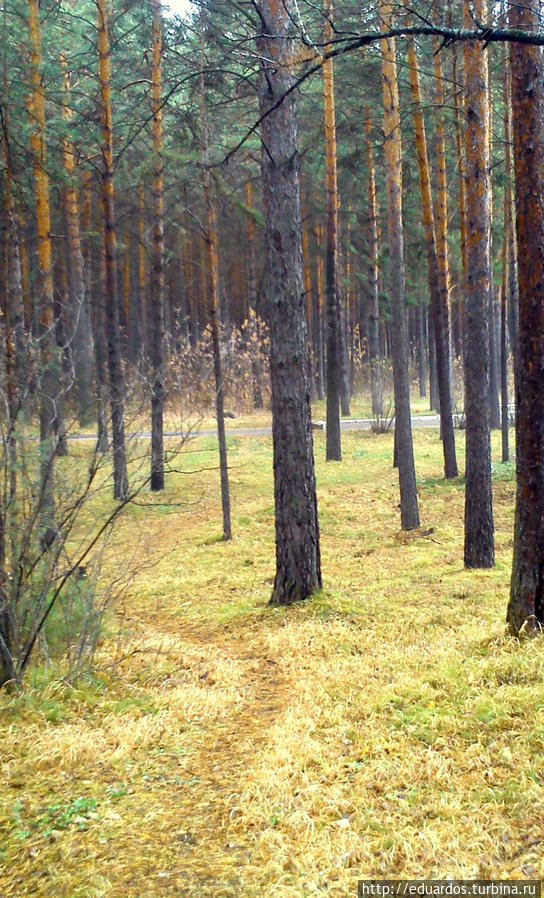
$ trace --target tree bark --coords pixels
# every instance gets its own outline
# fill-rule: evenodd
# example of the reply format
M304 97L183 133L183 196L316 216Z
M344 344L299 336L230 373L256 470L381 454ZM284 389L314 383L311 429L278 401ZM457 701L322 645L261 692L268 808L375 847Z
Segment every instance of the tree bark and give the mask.
M441 300L441 329L446 345L448 372L448 380L450 380L451 356L450 325L450 279L448 241L448 188L446 154L446 143L444 119L444 109L445 103L440 41L435 38L434 43L433 63L435 88L434 95L436 111L435 116L436 204L435 202L436 247ZM441 352L437 348L437 367L440 367ZM440 340L438 328L435 337Z
M93 337L96 392L97 449L102 452L106 451L108 443L107 412L106 352L105 341L103 290L105 281L105 270L103 245L102 222L96 226L96 233L100 235L100 247L97 260L98 278L92 278L94 241L91 235L92 205L91 172L87 170L83 174L81 213L81 226L83 234L83 268L85 279L85 292L89 299L91 324Z
M137 256L138 282L137 295L139 332L139 348L144 359L149 357L150 342L149 313L149 287L147 241L146 236L146 196L145 185L142 180L138 188L138 249Z
M544 620L544 490L544 391L542 387L542 372L544 368L544 68L541 48L512 43L510 48L516 197L516 217L518 248L519 320L519 368L516 386L517 398L516 442L517 482L512 577L507 617L511 629L517 634L524 630L540 633ZM540 24L540 0L525 0L524 5L510 5L510 27L537 30Z
M37 306L39 323L40 363L39 395L40 399L40 494L39 498L42 536L45 545L49 546L55 537L54 460L56 448L54 436L54 427L57 414L57 405L61 391L60 361L55 342L53 310L54 302L51 251L51 220L48 171L46 165L46 129L44 89L42 79L41 31L38 0L28 0L31 59L32 93L29 104L33 127L30 140L32 154L37 227L39 290Z
M205 20L203 7L201 11L200 57L200 78L201 132L203 163L203 182L206 216L206 244L208 284L203 283L203 302L207 291L209 302L209 313L214 365L215 389L215 397L220 463L220 477L224 541L232 538L229 482L224 410L224 390L220 338L219 275L219 266L216 206L211 194L211 178L209 162L209 129L204 77L204 42ZM201 273L205 272L206 268L202 259Z
M513 185L514 176L512 154L512 113L511 90L511 73L510 68L508 64L505 68L504 89L504 132L505 166L504 211L504 228L507 240L508 273L507 300L508 331L513 360L514 380L517 378L519 349L519 297L514 196Z
M338 208L336 132L334 98L334 73L332 60L326 60L322 66L325 125L326 177L326 255L325 268L327 377L326 428L326 459L341 461L340 405L342 370L341 356L342 346L340 303L337 266L338 260ZM325 45L332 37L332 0L325 0Z
M447 231L445 221L447 217L445 163L445 149L438 153L438 199L437 208L441 210L439 227L440 237L440 256L436 250L436 238L425 126L422 109L417 56L414 41L409 41L408 53L415 134L418 163L428 269L429 289L433 319L436 354L436 367L439 395L440 419L444 458L444 476L450 479L458 476L452 410L450 371L450 356L448 294ZM440 143L444 143L442 132ZM439 99L444 100L439 92ZM439 77L435 69L435 77Z
M67 267L67 303L70 316L70 335L68 342L72 349L77 398L78 417L81 428L91 423L93 410L92 381L92 338L89 299L86 295L80 229L80 219L78 195L75 183L75 148L69 135L73 116L70 104L71 83L67 60L64 54L61 54L61 67L63 71L64 85L63 116L67 126L67 133L63 141L63 157L67 183L64 194L68 262Z
M308 335L308 372L310 395L310 400L314 401L316 397L315 374L313 355L313 348L314 344L313 335L313 313L312 290L310 262L309 241L308 226L304 222L302 233L305 303L307 331Z
M276 573L271 602L288 604L308 597L321 587L320 542L311 425L311 412L307 371L308 355L303 278L296 95L293 91L275 108L280 99L295 82L291 65L293 42L291 38L292 12L290 0L257 0L262 29L257 42L261 65L259 99L261 122L262 155L261 160L264 200L266 257L265 292L270 333L270 362L272 397L276 547Z
M509 421L508 398L508 342L507 319L507 284L508 280L507 273L508 261L507 254L508 238L506 226L503 231L502 258L502 272L500 292L500 369L501 391L501 437L502 459L503 464L509 460Z
M410 405L409 358L405 293L404 252L402 213L402 161L400 112L397 73L395 40L390 38L381 40L385 141L384 146L388 209L388 234L390 257L390 275L392 322L393 374L394 383L396 445L399 476L401 515L401 526L405 531L419 527L419 516L412 437ZM392 19L392 0L379 0L379 9L383 30L389 29Z
M315 276L317 292L315 299L314 313L315 325L314 329L317 370L317 398L322 401L326 398L326 368L324 338L323 313L325 308L323 260L321 251L323 231L322 225L318 225L314 230L314 235L317 247L315 266Z
M383 372L380 354L379 327L379 256L377 210L376 185L372 139L372 123L370 106L366 105L365 110L365 130L368 179L367 191L368 203L369 276L369 292L370 296L368 316L368 351L370 371L372 412L373 416L380 418L383 416Z
M264 408L262 389L262 370L257 322L257 295L255 249L255 227L252 215L253 205L253 196L251 180L247 180L245 187L245 199L249 214L247 220L247 283L248 325L251 358L253 389L253 409L260 409Z
M152 491L162 491L165 485L164 472L163 415L166 392L165 381L164 342L165 338L164 315L164 213L163 186L163 139L162 116L162 9L161 0L152 0L153 19L152 104L153 164L153 194L152 198L153 218L153 255L151 275L151 374L152 381L151 394L151 472L150 487Z
M465 313L465 393L466 451L465 531L464 560L466 568L488 568L494 565L494 533L492 499L490 440L489 369L489 309L491 278L490 247L490 181L488 83L488 61L486 48L478 42L467 42L464 49L466 94L465 105L466 246L467 270ZM486 21L486 0L465 1L464 21L467 28L474 15L478 21Z
M109 9L108 0L98 0L98 74L101 98L102 162L102 210L104 226L105 268L105 335L107 346L109 377L112 436L114 488L114 498L124 500L128 493L128 478L125 439L124 412L125 390L122 368L121 342L117 288L115 231L112 110L111 103L111 68L109 30Z
M456 153L458 177L458 205L460 252L462 267L462 285L458 301L460 321L464 322L464 297L466 293L467 271L466 246L466 239L467 221L464 156L462 119L463 111L463 90L462 83L458 77L459 55L458 43L454 42L452 52L452 80L454 85L453 96ZM448 18L451 25L452 15L451 0L448 0ZM461 339L461 353L464 359L464 339Z

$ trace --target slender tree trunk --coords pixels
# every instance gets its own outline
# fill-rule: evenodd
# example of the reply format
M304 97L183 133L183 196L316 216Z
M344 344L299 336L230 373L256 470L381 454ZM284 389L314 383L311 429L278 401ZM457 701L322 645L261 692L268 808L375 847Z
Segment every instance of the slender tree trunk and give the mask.
M490 181L488 83L488 61L486 48L479 42L467 42L464 49L466 94L465 103L465 159L467 230L466 234L467 274L465 313L465 393L466 449L465 534L464 561L467 568L488 568L494 565L494 533L492 499L490 440L489 383L489 308L491 281L490 242ZM474 15L478 21L487 21L486 0L464 1L464 25L470 28Z
M427 345L429 372L429 406L430 410L440 411L439 392L437 372L437 365L436 344L434 318L432 305L428 307L427 324L428 338Z
M355 328L356 322L354 294L352 282L352 257L351 244L352 210L348 208L348 213L346 231L345 266L346 298L345 306L346 314L346 323L345 332L348 351L346 355L348 364L348 369L349 401L354 394L355 364L355 341L356 335Z
M183 283L178 322L178 332L180 347L186 343L189 337L189 299L191 276L190 244L185 232L180 230L179 234L180 246L180 269L183 275Z
M290 63L293 47L291 36L293 10L290 1L257 0L262 29L257 41L261 65L259 87L262 151L261 161L264 199L266 260L265 291L271 340L270 361L272 396L276 539L276 572L272 601L279 604L288 604L308 597L321 587L320 542L311 425L311 412L307 371L307 341L303 277L296 96L294 92L286 93L295 81Z
M507 295L507 302L508 330L513 360L514 377L516 381L519 364L519 302L515 212L513 184L514 178L512 155L512 113L511 90L511 71L508 64L505 68L504 91L504 131L505 165L504 210L504 228L507 239L508 274Z
M12 486L11 492L15 493L16 469L16 437L15 430L18 416L22 410L27 387L28 373L28 356L25 332L22 280L19 245L19 234L14 215L12 189L12 168L9 141L9 123L7 111L4 109L4 148L5 152L4 207L4 269L2 305L4 347L5 379L8 419L8 461Z
M103 452L107 451L109 443L108 438L108 414L107 410L108 400L107 361L107 348L105 334L105 306L104 295L106 279L106 271L104 245L104 223L100 220L97 230L101 238L101 243L98 249L98 269L99 273L98 282L95 286L94 317L95 355L97 391L97 449Z
M315 315L315 328L314 326L317 369L317 398L322 401L326 398L326 381L324 336L323 315L325 308L324 283L323 259L321 251L322 243L323 229L321 225L313 229L317 248L315 267L316 290L317 290L314 309Z
M104 254L102 246L104 241L100 226L97 230L101 237L101 247L98 258L98 281L92 278L94 241L91 235L92 203L91 175L89 169L83 173L81 216L81 226L84 238L82 247L83 255L83 268L85 279L85 293L89 300L90 314L94 348L94 361L96 380L97 449L101 452L105 452L108 444L107 420L106 351L104 329L103 292L105 280Z
M390 274L392 321L393 369L395 404L395 427L400 489L401 525L403 529L408 530L419 527L419 517L411 425L408 344L405 298L404 253L402 215L402 160L400 112L396 60L396 48L394 39L382 39L381 43L384 111L385 157L388 209L388 233L390 256ZM390 27L392 19L392 0L379 0L379 11L384 31Z
M416 312L417 319L416 323L417 331L417 350L418 366L419 388L420 398L425 398L427 394L426 382L427 378L426 334L426 303L420 298Z
M507 274L508 258L507 254L508 238L506 227L503 232L502 259L502 273L500 293L500 364L501 386L501 429L502 463L507 462L509 458L509 421L508 398L508 348L507 315Z
M198 301L199 294L198 287L198 246L197 242L198 238L194 236L192 242L192 247L191 256L194 261L191 280L191 288L189 298L189 335L191 348L195 349L198 343L200 329L200 323Z
M445 99L444 94L444 80L442 68L440 41L435 38L434 43L433 66L434 70L436 122L435 128L436 192L435 214L436 236L436 247L442 312L441 328L446 345L448 368L448 380L450 380L451 360L450 317L450 279L448 241L448 188L444 115ZM437 346L437 370L440 366L439 359L441 354ZM437 339L441 338L437 331ZM449 386L451 396L451 384Z
M125 443L124 409L125 391L122 368L121 343L116 277L115 218L114 210L113 143L110 71L111 67L108 17L109 13L108 0L98 0L98 71L101 99L102 133L102 211L104 224L105 268L105 330L108 358L112 437L114 485L114 499L125 499L128 493L128 478Z
M195 322L198 322L199 332L203 333L208 323L207 311L209 302L209 279L206 241L200 241L200 266L199 270L200 276L200 288L195 306ZM218 311L220 311L220 299L217 295Z
M372 414L380 419L383 415L383 368L380 356L379 325L379 255L376 186L372 139L372 123L370 106L366 105L365 110L365 127L368 180L367 192L368 202L369 275L369 292L370 296L368 320L368 350L370 370L372 409Z
M206 238L208 283L209 312L214 364L216 410L219 448L221 493L223 524L223 539L229 541L232 537L229 482L224 410L224 389L220 340L219 275L219 263L216 207L211 194L211 177L209 163L209 129L204 77L204 42L205 20L202 7L201 26L200 92L203 166L202 178L204 190L207 229ZM206 267L202 264L203 272Z
M54 303L51 252L51 221L49 187L49 178L46 165L46 130L44 89L42 79L41 31L38 0L28 0L32 83L32 95L29 104L33 127L30 140L32 154L37 227L39 283L39 292L37 305L39 321L40 359L40 380L39 385L40 407L40 448L41 456L40 485L40 508L42 539L45 545L50 545L56 535L53 468L55 452L54 426L57 415L57 405L61 392L60 361L55 342L53 311Z
M524 629L534 633L541 632L544 619L544 472L542 461L544 454L544 391L542 387L542 372L544 368L544 68L541 48L513 43L510 48L515 172L516 180L516 219L518 246L519 320L519 363L516 387L517 398L516 445L517 486L511 591L507 619L514 633L518 634ZM512 28L534 31L540 27L540 0L525 0L524 4L511 5L509 23Z
M6 385L9 427L9 439L15 441L15 426L24 403L27 375L27 353L24 329L24 315L22 295L20 256L17 229L12 214L8 211L7 222L8 246L7 251L7 276L5 284L5 305L3 309L5 340ZM15 443L12 450L15 451Z
M348 310L348 303L341 285L340 270L340 266L338 263L337 268L338 300L340 315L340 325L339 332L340 344L339 348L340 370L340 405L342 417L351 415L350 408L350 398L351 394L350 379L348 323L347 308Z
M67 127L67 133L63 141L63 155L67 184L64 194L65 215L67 235L68 252L68 291L67 302L70 315L70 336L67 343L72 347L72 353L77 395L78 417L80 426L85 427L91 423L93 408L92 383L92 337L89 298L85 291L85 284L80 229L80 219L78 195L75 183L75 150L69 134L73 116L70 104L71 87L67 59L61 53L61 64L64 80L64 91L63 114Z
M314 401L316 397L315 376L315 372L313 358L313 308L309 245L309 238L307 225L303 224L302 237L304 276L305 304L308 339L308 371L310 394L310 400Z
M493 190L490 178L490 188L491 192L490 201L490 254L491 264L489 302L489 379L490 401L490 428L495 429L501 428L500 391L500 362L499 358L500 328L500 314L499 305L496 298L496 287L494 282L493 263L494 254L493 249ZM490 83L488 104L489 110L490 160L492 159L493 112L491 83Z
M131 276L130 253L130 235L128 229L124 233L122 241L121 268L121 304L123 326L125 327L127 340L127 361L132 362L129 333L129 324L131 313Z
M4 294L2 298L4 370L7 397L8 431L3 440L3 462L7 469L0 479L0 688L16 678L16 671L13 654L14 645L13 622L13 609L8 592L9 584L6 568L6 521L9 505L16 493L17 483L17 459L16 424L21 405L21 392L24 388L24 380L19 382L18 375L17 332L23 322L21 280L16 227L13 218L11 186L11 160L8 136L10 127L4 110L5 188L5 230L3 246L3 276ZM23 356L20 374L26 375Z
M67 262L65 245L61 245L57 256L57 276L53 278L55 284L53 309L55 328L55 338L59 360L60 386L62 393L58 398L56 403L54 427L56 438L56 453L58 457L64 457L68 455L68 448L65 412L65 400L72 377L73 370L70 347L68 343L66 334L67 300Z
M425 127L421 104L418 61L414 43L410 40L408 53L415 132L428 267L429 288L433 318L436 355L436 367L439 395L441 434L444 456L444 474L446 478L453 478L458 476L452 411L448 314L448 298L447 229L445 220L447 216L446 194L447 188L445 172L445 147L442 130L439 142L443 147L438 153L438 174L437 179L439 199L437 205L440 212L440 249L440 255L436 251L435 227ZM437 98L444 100L440 91Z
M137 297L139 317L139 335L140 341L139 346L141 355L145 358L149 357L150 342L149 325L149 283L147 257L146 222L146 198L145 185L142 180L138 189L138 268L138 282Z
M340 405L342 367L340 354L342 346L340 300L337 275L338 249L338 205L336 132L334 98L334 73L332 60L326 60L322 67L323 77L325 124L326 178L326 261L325 266L327 339L326 343L327 359L326 449L326 460L341 460ZM332 38L332 0L325 0L325 44Z
M30 288L30 270L27 243L27 236L22 215L19 213L15 213L15 221L17 229L20 258L22 296L24 315L24 328L27 335L31 332L33 325L33 310L31 293Z
M462 285L458 302L460 308L459 312L462 323L464 320L464 299L467 288L467 219L463 133L462 119L464 110L462 83L459 78L459 51L457 42L454 42L452 52L452 65L453 97L456 153L458 176L458 203L460 250L462 269ZM448 17L451 25L452 17L451 0L448 0ZM461 350L464 359L464 340L462 340Z
M165 385L164 344L165 337L164 318L164 285L163 158L162 101L162 9L161 0L152 0L153 18L152 108L153 156L153 255L151 285L151 375L152 379L151 400L151 473L150 486L152 491L162 491L164 486L163 411L166 392Z
M260 353L259 339L257 329L257 296L255 250L255 228L252 216L249 212L247 220L247 281L248 320L253 386L253 409L262 409L264 405L262 391L262 380L263 376ZM253 197L251 180L247 180L245 187L245 200L248 210L253 210Z

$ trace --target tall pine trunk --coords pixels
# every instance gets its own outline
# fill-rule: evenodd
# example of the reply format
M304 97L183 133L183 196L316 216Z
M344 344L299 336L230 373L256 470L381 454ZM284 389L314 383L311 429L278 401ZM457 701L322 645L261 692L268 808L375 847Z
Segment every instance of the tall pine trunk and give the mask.
M63 114L67 127L67 134L63 141L63 159L67 182L64 194L64 202L67 237L67 302L70 326L70 334L68 338L74 367L79 425L83 427L91 423L93 414L92 377L92 340L89 297L86 293L81 242L79 202L75 181L75 148L69 135L73 116L70 104L71 100L70 74L66 57L61 53L61 66L63 70L64 84Z
M261 65L259 88L262 150L261 161L264 201L266 255L265 292L270 333L270 363L272 398L276 548L276 571L272 601L279 604L288 604L308 597L321 587L320 544L311 424L311 414L307 368L308 353L305 311L302 250L296 94L291 90L294 80L290 63L293 47L291 36L293 16L290 0L257 0L262 29L257 41Z
M435 227L425 126L421 103L418 61L414 43L410 40L408 54L416 145L422 203L424 232L427 255L429 288L434 327L441 430L444 458L444 473L446 478L455 478L458 474L453 423L451 392L448 311L447 245L445 239L444 222L441 223L442 265L440 265L436 249ZM442 194L445 188L445 173L438 180L439 193ZM446 216L445 197L443 196L437 207L442 206L442 215Z
M513 632L517 634L523 629L540 633L544 622L544 469L542 462L544 455L544 391L542 387L542 372L544 368L544 68L541 48L512 43L510 49L512 80L512 95L517 238L518 242L519 322L519 362L516 388L517 398L516 445L517 486L511 591L507 617ZM525 0L524 5L510 5L510 27L535 32L540 26L540 0Z
M111 94L111 69L109 27L109 9L108 0L98 0L98 75L100 91L102 141L101 145L102 165L102 211L104 227L105 271L105 330L109 375L113 459L114 499L125 499L128 493L128 477L126 456L124 414L125 390L122 366L121 343L117 287L115 232L113 142Z
M318 225L314 230L314 236L317 248L315 267L316 295L314 309L314 321L315 347L317 370L317 398L322 401L326 398L326 349L324 341L325 337L323 320L326 305L325 301L323 257L321 251L323 232L322 225Z
M368 348L371 388L372 414L379 419L383 416L383 370L380 355L379 326L379 258L376 183L373 153L371 112L370 107L365 106L365 129L368 178L367 192L368 202L369 275L369 291L370 297L368 315Z
M467 223L466 206L466 193L464 159L463 129L462 118L464 109L462 81L459 77L459 44L454 41L452 51L452 61L453 101L455 132L455 140L458 180L459 243L462 269L462 278L460 294L458 301L460 322L463 330L464 314L464 301L466 293L467 273L466 242ZM453 17L451 0L448 0L448 23L452 25ZM464 333L461 342L461 354L464 360Z
M55 536L54 463L55 449L54 430L61 390L60 360L55 341L53 310L54 304L51 247L51 220L48 171L46 161L46 129L44 88L42 78L41 29L38 0L28 0L31 59L32 93L29 103L33 126L30 141L32 155L36 212L38 252L38 299L37 304L40 351L39 395L40 403L40 495L39 499L42 536L45 545L50 545Z
M511 72L509 64L505 70L504 87L504 132L505 166L504 209L504 227L507 243L506 250L508 259L507 314L508 332L513 361L514 379L517 379L519 350L519 298L514 195L513 186L514 179L512 149L513 136L512 131Z
M211 176L209 162L209 131L204 72L204 41L205 19L203 6L201 11L200 78L201 133L203 164L203 180L206 219L206 245L207 267L202 259L201 272L204 276L207 269L208 282L202 281L203 304L208 294L210 324L214 365L215 389L215 398L219 451L223 530L223 538L229 541L232 537L229 480L224 409L224 387L220 340L219 256L218 251L217 213L212 191Z
M161 491L164 487L163 409L166 391L165 383L164 344L165 335L164 320L164 279L163 162L162 95L162 12L161 0L152 0L153 18L152 105L153 157L153 251L151 277L151 373L152 380L151 397L151 473L150 486L152 491Z
M304 276L305 306L308 337L308 371L310 394L311 401L315 400L316 396L315 375L315 371L313 355L313 313L312 290L310 262L309 239L308 227L306 223L303 223L302 237Z
M395 438L396 458L398 463L402 530L410 530L419 527L419 517L411 424L408 338L405 293L404 250L402 210L402 159L400 114L395 41L390 38L381 40L384 116L385 156L385 167L387 190L392 326L392 344L395 411ZM392 20L392 0L379 0L379 10L384 30L390 29Z
M464 561L467 568L488 568L494 565L494 533L492 497L490 441L489 366L489 309L491 282L490 240L491 212L488 89L488 65L487 50L481 42L466 42L464 51L466 92L465 112L466 240L467 274L465 309L465 393L466 451L465 530ZM478 21L486 21L486 0L464 1L464 27L471 27L474 15Z
M326 427L326 460L341 460L340 406L342 371L342 365L340 356L342 347L340 300L337 265L338 261L338 208L336 132L334 98L334 80L333 63L330 59L325 61L322 68L323 78L325 129L326 172L326 251L325 260L326 327L327 377ZM330 19L332 12L332 0L325 0L325 43L332 38L332 25Z
M248 334L250 345L253 391L253 409L262 409L264 405L262 391L262 380L263 374L262 369L257 321L257 294L255 248L255 227L253 217L253 199L252 182L248 180L245 186L245 200L248 211L247 224L247 294L248 316Z

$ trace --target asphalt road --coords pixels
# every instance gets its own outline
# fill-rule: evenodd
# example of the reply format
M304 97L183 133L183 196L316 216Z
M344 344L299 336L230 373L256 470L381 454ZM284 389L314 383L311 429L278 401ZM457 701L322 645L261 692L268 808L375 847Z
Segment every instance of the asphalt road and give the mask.
M272 431L271 426L249 428L239 427L226 428L227 436L263 436L270 435ZM204 429L202 430L177 430L164 432L164 438L194 438L202 436L214 436L218 432L214 429ZM358 431L363 430L370 430L375 419L350 419L341 419L341 430L345 431L352 430ZM412 416L412 427L439 427L439 415L428 414L430 415ZM150 439L151 431L142 431L127 434L127 438L138 439ZM96 434L71 434L68 439L81 440L96 440ZM324 421L315 421L316 429L324 429Z

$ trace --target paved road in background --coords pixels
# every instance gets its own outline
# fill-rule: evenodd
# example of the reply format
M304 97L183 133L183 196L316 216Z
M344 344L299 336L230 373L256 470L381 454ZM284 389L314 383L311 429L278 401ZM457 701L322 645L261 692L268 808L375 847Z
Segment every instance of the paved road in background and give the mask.
M234 426L226 429L227 436L264 436L271 435L271 426L257 427L238 427ZM217 432L215 429L206 429L200 430L196 429L187 431L177 430L164 432L164 438L195 438L205 436L216 436ZM370 430L375 420L367 417L366 419L341 419L341 430L346 431L353 430L357 431L364 430ZM412 427L439 427L439 419L438 415L412 416ZM68 439L81 440L96 440L96 434L71 434ZM145 439L150 439L151 435L150 431L127 433L128 438ZM314 421L314 429L324 429L324 421Z

